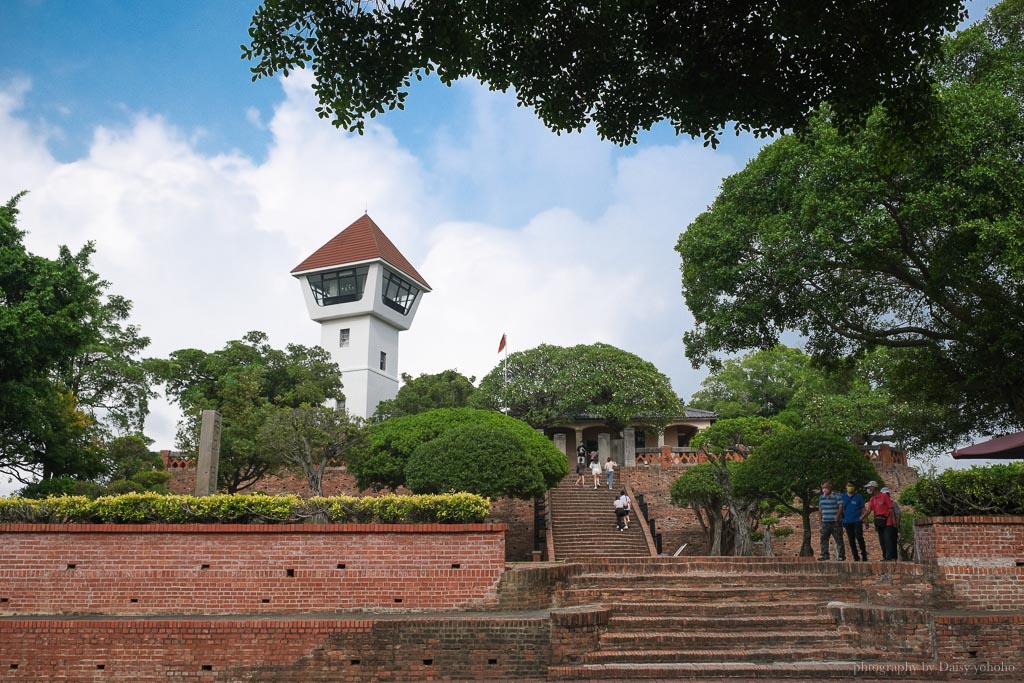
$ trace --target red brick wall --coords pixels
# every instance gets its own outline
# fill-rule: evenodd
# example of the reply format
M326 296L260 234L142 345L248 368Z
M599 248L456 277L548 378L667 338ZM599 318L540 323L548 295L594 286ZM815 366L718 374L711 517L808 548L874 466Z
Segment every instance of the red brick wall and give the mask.
M934 618L937 649L938 670L958 678L993 678L1007 681L1024 679L1024 649L1021 644L1024 640L1024 614L1005 615L936 614Z
M306 683L317 680L344 683L377 680L418 682L433 679L544 681L551 650L551 621L545 617L457 619L401 617L397 618L280 620L268 619L235 619L12 620L0 621L0 679L15 681L107 681L142 682L174 680L217 681L259 680L280 683Z
M966 516L962 517L947 517L925 518L917 521L915 527L915 537L920 545L920 562L936 562L941 565L950 565L984 567L1013 567L1018 562L1024 562L1024 517L1003 516L999 517Z
M488 521L507 525L505 540L506 560L515 562L532 560L534 521L533 502L503 498L492 501L492 509ZM244 493L291 494L307 498L310 494L305 478L296 474L287 473L264 477ZM341 495L382 495L383 492L359 489L353 475L341 468L328 468L323 479L324 494L328 496ZM193 494L195 484L195 469L169 470L173 476L167 486L172 493ZM403 488L399 493L410 493Z
M1019 610L1024 603L1024 517L994 517L966 516L927 518L917 521L915 527L916 552L920 562L936 564L939 570L952 585L954 605L964 609L1001 610Z
M32 525L0 524L0 565L3 569L0 600L0 613L19 614L240 614L283 613L373 609L423 610L481 608L497 604L497 586L504 567L503 525Z

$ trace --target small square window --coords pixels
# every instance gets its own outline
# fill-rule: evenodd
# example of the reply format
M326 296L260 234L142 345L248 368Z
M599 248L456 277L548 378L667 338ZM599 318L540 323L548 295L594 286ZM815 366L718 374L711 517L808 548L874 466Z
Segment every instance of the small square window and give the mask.
M387 359L386 352L380 351L380 371L386 371L386 364Z
M345 328L339 330L339 347L348 347L350 342L350 328Z

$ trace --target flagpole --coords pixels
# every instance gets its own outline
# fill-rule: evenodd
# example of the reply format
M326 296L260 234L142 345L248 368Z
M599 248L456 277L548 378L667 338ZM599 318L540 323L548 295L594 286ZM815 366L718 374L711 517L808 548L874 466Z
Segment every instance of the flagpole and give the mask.
M505 355L503 365L503 402L506 414L508 413L507 400L507 362L508 356L507 333L503 333L503 339L505 343L504 350Z

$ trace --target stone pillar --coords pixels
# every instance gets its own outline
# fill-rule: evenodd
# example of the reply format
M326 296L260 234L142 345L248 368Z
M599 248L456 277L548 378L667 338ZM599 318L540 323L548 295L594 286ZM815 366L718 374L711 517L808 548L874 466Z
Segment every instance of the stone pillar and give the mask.
M202 415L199 454L196 475L195 496L205 496L217 492L217 486L222 418L219 412L214 410L203 410Z
M583 442L583 430L578 428L575 431L575 440L576 438L575 448L579 449L578 448Z
M567 455L567 436L563 433L557 433L553 435L553 440L555 447L559 449L562 453Z
M602 464L612 455L611 444L611 433L600 433L598 436L598 454L599 460Z
M658 430L658 447L660 448L665 446L665 434L664 430Z
M624 459L623 465L627 467L634 467L636 464L636 433L634 427L626 427L623 431Z

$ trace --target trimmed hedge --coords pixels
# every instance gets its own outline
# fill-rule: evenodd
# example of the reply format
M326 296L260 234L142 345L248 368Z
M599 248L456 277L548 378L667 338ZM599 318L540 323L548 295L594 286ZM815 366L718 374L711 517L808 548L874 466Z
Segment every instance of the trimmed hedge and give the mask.
M902 491L899 498L900 504L913 506L918 513L928 516L1005 515L1024 515L1024 463L999 464L986 467L973 467L967 470L948 469L935 476L923 477Z
M105 496L92 500L83 496L64 496L41 499L0 498L0 523L298 523L308 521L339 523L482 523L490 510L490 501L474 494L460 493L434 495L363 497L342 496L306 499L291 495L274 496L260 495L219 494L202 497L148 493L130 493L117 496Z

